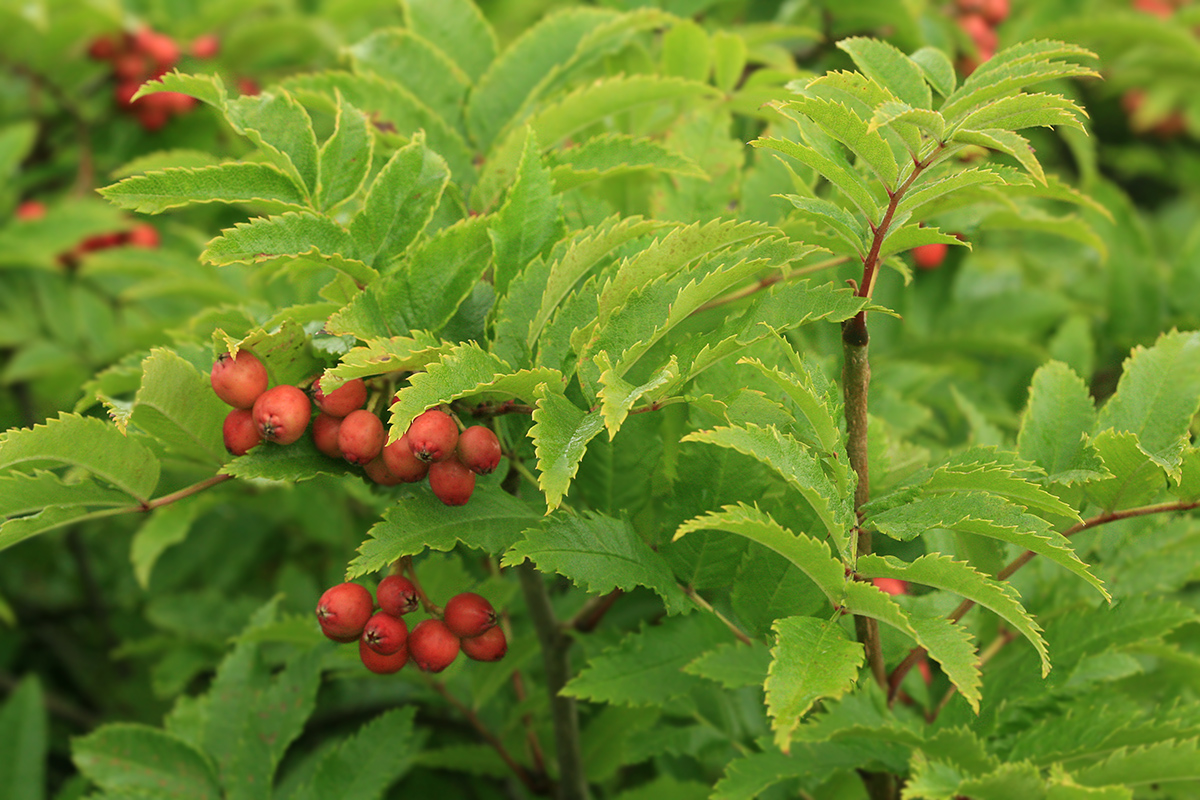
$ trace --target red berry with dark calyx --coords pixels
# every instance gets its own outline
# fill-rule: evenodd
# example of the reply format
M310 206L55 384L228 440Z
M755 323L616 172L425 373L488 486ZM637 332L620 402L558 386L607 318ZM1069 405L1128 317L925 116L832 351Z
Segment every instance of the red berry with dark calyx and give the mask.
M463 592L452 597L444 607L443 620L449 630L460 638L469 638L481 635L495 626L497 619L494 608L488 600L480 595L472 592Z
M403 647L391 655L382 655L372 650L364 639L359 638L359 653L361 661L367 669L376 674L393 674L399 671L407 664L409 657L407 647Z
M409 634L408 647L409 656L422 671L431 672L441 672L454 661L460 650L460 640L446 626L441 620L431 618L418 623Z
M459 436L457 447L457 454L460 461L473 472L482 475L492 473L500 462L502 454L500 442L494 432L484 426L478 425L466 428Z
M373 612L373 602L369 590L359 584L347 582L330 588L323 593L318 602L316 614L324 634L332 640L343 643L352 642L360 637L366 624Z
M254 422L252 412L248 409L235 408L228 413L223 424L223 438L225 447L230 454L237 456L243 455L262 441L261 436Z
M307 429L311 413L311 403L305 392L294 386L285 384L274 387L261 394L253 406L254 419L264 440L286 445L297 441Z
M371 411L362 409L352 412L344 418L338 432L338 447L346 461L363 466L379 455L386 439L386 432L381 420Z
M244 350L239 350L236 355L225 353L218 357L210 372L210 379L213 390L222 401L236 408L248 409L253 407L256 401L267 389L269 381L265 365L251 352Z
M367 390L363 379L356 379L348 381L332 392L325 393L321 387L323 378L319 378L314 385L314 401L318 408L325 413L338 417L345 417L365 404L367 397Z
M342 453L338 446L338 433L343 420L341 418L322 413L313 418L311 432L314 444L321 453L332 458L342 458Z
M461 650L468 657L476 661L491 662L497 661L503 658L507 652L507 641L502 628L498 625L493 627L476 637L461 640Z
M459 433L457 425L452 417L439 409L434 408L424 412L413 420L406 433L413 454L423 461L430 462L439 462L448 459L454 453L459 437Z
M391 474L396 476L401 482L414 483L423 480L429 472L429 464L414 456L406 435L393 442L384 446L381 452L380 457Z
M408 632L407 625L402 618L381 611L374 614L365 624L362 634L362 639L370 649L381 655L391 655L406 647Z
M941 242L937 242L916 246L913 250L913 255L916 266L923 270L934 270L941 266L948 252L948 244Z
M381 610L394 616L401 616L415 610L418 606L419 602L415 586L410 580L400 575L389 575L380 582L376 590L376 597Z
M429 481L431 489L436 497L448 506L461 506L468 502L473 492L476 475L456 458L450 459L430 465L429 472Z

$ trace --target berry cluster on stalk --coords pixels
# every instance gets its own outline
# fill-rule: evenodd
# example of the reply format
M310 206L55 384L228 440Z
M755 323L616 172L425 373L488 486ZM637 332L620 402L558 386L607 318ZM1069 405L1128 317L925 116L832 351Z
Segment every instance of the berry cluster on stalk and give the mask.
M160 245L160 236L156 227L148 223L140 223L127 229L94 235L85 238L70 248L58 254L57 259L59 264L69 269L75 269L83 257L88 253L116 247L126 246L153 249ZM45 203L39 200L27 200L20 203L14 213L14 219L24 222L32 222L43 219L49 210Z
M498 661L507 653L507 641L491 603L474 592L459 593L448 601L440 616L422 620L409 631L404 616L419 606L417 590L411 581L401 575L389 575L378 584L374 599L364 586L350 582L339 584L325 591L317 603L316 615L325 637L340 643L358 642L360 659L368 670L380 674L391 674L399 671L411 660L420 671L437 673L449 666L461 652L475 661Z

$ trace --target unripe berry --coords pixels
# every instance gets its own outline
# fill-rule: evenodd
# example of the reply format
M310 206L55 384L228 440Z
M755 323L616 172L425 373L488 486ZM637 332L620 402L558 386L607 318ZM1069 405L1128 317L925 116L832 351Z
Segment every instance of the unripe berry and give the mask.
M399 671L406 665L409 655L406 647L402 647L392 655L381 655L370 648L364 639L359 638L359 653L361 661L368 670L378 674L392 674Z
M422 671L431 672L441 672L454 661L460 651L460 640L445 625L441 620L430 618L418 623L408 635L408 651L411 658Z
M263 393L254 403L253 408L254 419L264 440L284 445L291 444L300 438L307 428L311 413L311 404L306 394L295 386L284 384L272 388Z
M473 592L463 592L452 597L445 606L443 620L447 628L459 638L471 638L482 634L495 626L497 620L494 608L487 599Z
M402 618L380 611L372 616L363 628L362 639L371 650L381 655L391 655L406 647L408 632L407 626Z
M236 408L248 409L253 407L257 399L267 390L268 376L266 368L258 358L248 351L240 350L235 357L226 353L221 355L211 369L210 378L213 390L221 400Z
M376 590L376 596L381 610L394 616L401 616L415 610L419 602L414 584L406 578L400 575L389 575L380 582Z
M461 640L461 651L470 658L477 661L492 662L502 659L507 651L507 641L502 628L498 624L478 636Z
M355 464L364 465L379 455L386 438L386 433L382 421L369 410L361 409L352 412L344 418L338 432L338 447L346 461Z
M261 442L261 436L254 422L252 412L248 409L235 408L228 413L223 424L223 438L225 446L228 452L236 456L242 455Z
M938 268L944 260L948 251L948 244L941 242L936 242L917 246L913 250L913 255L916 266L923 270L933 270Z
M445 504L449 506L460 506L467 503L474 489L476 476L455 457L429 465L429 482L434 495Z
M450 457L454 452L458 439L458 429L454 419L444 412L435 408L426 411L414 419L406 433L412 452L420 459L427 462L440 462Z
M418 458L414 455L406 435L395 441L383 447L380 456L388 471L402 482L409 483L415 483L425 478L429 471L429 464Z
M494 432L485 426L478 425L467 428L460 434L456 450L459 460L475 474L490 474L498 465L502 455L500 442Z
M321 387L320 377L314 385L314 401L318 408L325 413L338 417L344 417L363 406L367 398L367 390L363 379L356 379L345 382L340 388L326 394Z
M372 615L373 604L370 592L364 587L358 584L347 582L330 588L323 593L316 608L316 614L324 634L332 640L344 643L353 641L361 636L365 625Z
M311 433L314 444L321 453L332 458L343 458L337 442L338 433L342 423L342 418L322 413L317 415L312 422Z

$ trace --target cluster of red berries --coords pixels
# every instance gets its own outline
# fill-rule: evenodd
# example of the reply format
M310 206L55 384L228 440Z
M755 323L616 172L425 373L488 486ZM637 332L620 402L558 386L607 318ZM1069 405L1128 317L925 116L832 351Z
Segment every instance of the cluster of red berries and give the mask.
M1168 112L1148 115L1140 113L1147 99L1146 91L1139 89L1132 89L1124 93L1121 98L1121 105L1130 121L1132 129L1138 133L1150 132L1163 139L1173 138L1185 132L1187 127L1185 117L1181 110L1175 109ZM1181 6L1188 5L1190 0L1133 0L1133 7L1138 11L1164 19L1170 19Z
M995 29L1010 15L1010 0L956 0L956 19L958 24L971 40L976 50L974 56L964 57L959 64L960 70L965 74L970 74L981 63L989 59L995 54L998 44L998 37Z
M437 673L449 666L461 651L473 660L489 662L501 660L507 652L507 639L497 623L497 615L489 601L476 593L468 592L457 594L448 601L440 616L423 620L409 631L403 616L417 608L418 598L414 583L399 575L390 575L379 582L374 600L366 587L349 581L332 587L322 594L316 609L317 618L325 637L340 643L358 641L360 658L368 670L380 674L391 674L400 670L411 660L421 671Z
M87 51L93 60L110 61L116 82L114 96L118 107L135 116L146 131L155 131L163 127L172 116L185 113L194 107L196 100L188 95L172 92L155 93L134 101L133 97L144 82L160 77L174 67L182 55L178 45L171 37L146 27L132 33L126 32L118 37L102 36L92 41ZM190 48L190 55L199 58L211 58L219 51L219 43L215 36L207 35L195 39Z
M464 505L473 493L476 476L493 472L501 459L501 446L494 432L483 426L472 426L461 432L454 418L437 408L428 410L413 420L403 437L386 445L387 432L379 416L364 407L369 393L363 379L353 379L327 394L322 388L320 377L312 384L312 401L304 390L287 384L270 388L266 367L250 351L240 350L236 356L222 355L213 366L210 377L214 393L233 408L223 424L224 445L232 455L242 455L264 440L286 445L297 441L312 424L312 440L321 453L362 467L367 477L381 486L418 482L428 477L432 491L445 505ZM313 403L320 413L313 417Z
M58 255L58 262L64 266L74 267L86 253L121 246L131 246L151 249L159 247L160 237L156 227L146 222L124 230L90 236ZM31 221L41 219L46 216L47 210L45 204L37 200L30 200L20 203L13 216L18 220Z

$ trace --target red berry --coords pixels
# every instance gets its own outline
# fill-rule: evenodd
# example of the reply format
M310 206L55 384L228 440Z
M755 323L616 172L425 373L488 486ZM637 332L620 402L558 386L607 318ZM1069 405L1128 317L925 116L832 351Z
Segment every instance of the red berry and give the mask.
M216 56L220 49L220 40L215 34L205 34L195 38L191 43L189 47L189 52L193 57L201 59L208 59Z
M381 655L370 648L364 638L359 638L359 653L361 661L368 670L378 674L392 674L399 671L406 665L409 656L407 647L402 647L392 655Z
M236 83L239 91L242 95L253 96L261 93L261 88L257 81L252 78L246 77L242 77L237 79Z
M875 587L888 594L893 595L903 595L907 594L907 582L901 579L879 577L872 580Z
M363 406L367 398L367 391L363 379L356 379L345 382L342 386L332 392L326 393L321 388L321 377L314 383L314 401L318 408L325 413L337 417L344 417Z
M994 54L998 43L998 37L992 26L983 16L976 14L969 14L959 18L958 23L974 44L981 60L986 60Z
M140 83L145 80L149 73L149 65L145 56L136 52L125 52L116 55L113 60L113 72L119 81L124 82Z
M487 599L473 592L463 592L452 597L445 606L443 620L447 628L459 638L468 638L478 636L495 626L497 618L493 607Z
M131 79L118 82L114 89L114 97L117 105L121 108L127 109L132 106L134 96L140 88L141 84L140 79Z
M44 203L34 200L29 200L21 203L17 208L15 212L15 218L19 220L35 220L43 218L46 214L47 209Z
M398 575L389 575L380 582L376 590L376 596L381 610L394 616L401 616L415 610L419 602L414 584L405 577Z
M502 659L507 651L507 641L502 628L497 625L478 636L461 640L461 651L470 658L477 661L492 662Z
M459 436L457 447L457 454L460 461L476 474L490 474L498 465L502 455L500 442L494 432L483 426L477 425L466 428Z
M419 459L414 455L405 435L398 440L384 446L380 455L389 473L397 477L401 482L410 483L415 483L425 478L429 471L429 464Z
M300 438L307 428L311 413L311 404L307 395L295 386L284 384L268 389L254 402L253 411L255 422L265 440L284 445L291 444Z
M369 480L378 485L385 486L395 486L404 482L397 476L388 469L386 463L381 456L376 456L375 458L363 465L364 473Z
M460 506L467 503L475 487L475 475L455 457L450 459L432 464L429 469L429 483L434 494L447 506Z
M1010 10L1010 0L983 0L980 11L983 16L991 25L995 26L1000 24L1009 16Z
M362 633L362 639L370 649L381 655L392 655L406 647L408 632L407 626L402 618L381 611L376 613L367 621Z
M364 465L377 457L380 453L386 438L386 432L382 422L374 413L364 408L349 413L343 420L338 432L337 444L345 460L353 464Z
M439 462L451 457L457 444L459 433L454 419L444 412L435 408L426 411L414 419L406 433L412 452L420 459L427 462Z
M322 453L332 458L343 458L337 442L338 433L342 422L341 418L322 413L316 416L312 422L311 435L317 449Z
M135 35L134 44L135 49L150 57L154 62L158 70L167 70L178 62L180 55L179 47L171 37L165 34L154 31L148 28L144 28Z
M116 55L117 49L116 43L111 37L105 36L100 36L95 39L89 44L88 51L89 57L94 60L107 60L112 58Z
M1163 0L1134 0L1133 5L1135 9L1161 18L1166 19L1173 15L1174 9L1170 3Z
M933 270L938 268L944 260L948 251L948 244L941 242L936 242L917 246L913 250L913 256L917 267L924 270Z
M373 605L370 592L364 587L358 584L346 582L330 588L323 593L318 602L316 613L323 632L330 639L343 643L353 641L361 636L365 625L372 615Z
M441 672L454 661L460 651L460 640L446 626L441 620L430 618L418 623L408 635L408 651L411 658L422 671L431 672Z
M229 453L236 456L242 455L261 442L261 436L254 422L252 412L248 409L234 408L227 415L223 424L223 437L225 446Z
M210 371L211 384L214 391L221 400L234 407L246 409L252 408L258 398L268 389L268 376L265 366L254 354L246 350L239 350L235 357L227 353L220 355Z
M157 248L160 243L160 238L157 230L152 224L142 224L136 226L130 230L124 242L130 246L151 249Z

